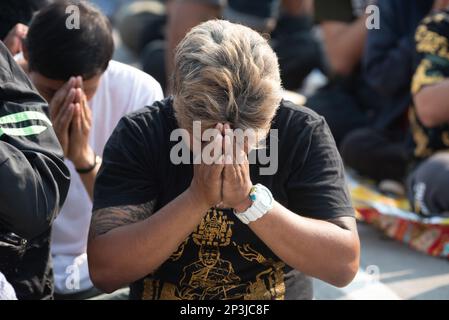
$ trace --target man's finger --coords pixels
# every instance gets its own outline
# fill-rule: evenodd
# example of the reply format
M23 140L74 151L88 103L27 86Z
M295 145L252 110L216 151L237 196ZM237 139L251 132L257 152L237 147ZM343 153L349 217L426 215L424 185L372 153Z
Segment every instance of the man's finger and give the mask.
M71 103L74 103L74 100L76 93L75 89L71 88L68 93L65 97L62 104L60 104L57 106L51 108L50 110L51 118L53 119L57 118L59 114L67 109Z
M54 122L55 122L56 126L60 132L63 132L68 131L71 122L75 111L75 106L72 102L69 106L60 112Z
M76 82L75 80L75 82L74 89L76 94L75 95L75 103L74 101L75 105L77 103L81 103L82 99L82 91L78 86L77 88Z
M218 160L221 155L223 154L222 149L223 141L223 137L221 133L219 132L217 132L217 133L213 139L212 143L214 148L212 154L213 160L214 162ZM217 151L219 152L214 152Z
M81 116L81 108L79 103L75 103L74 106L74 111L71 129L71 137L73 138L80 134L81 129L82 131Z
M81 114L83 121L86 120L90 123L91 121L91 111L88 105L86 96L82 88L78 87L79 82L82 78L77 76L76 93L75 103L79 103L81 106Z
M210 175L211 179L221 179L221 177L224 167L224 156L223 154L218 157L218 158L211 167L210 170Z
M89 134L91 126L91 124L89 112L90 111L89 108L86 103L82 103L81 105L82 115L81 119L82 129L85 134Z
M245 163L245 159L247 156L247 155L245 151L245 145L237 141L237 139L234 140L235 147L234 152L235 150L234 163L234 164L239 165L243 164Z
M216 127L215 125L215 129L217 129L223 136L224 132L224 125L221 123L217 123Z
M235 163L234 157L233 138L233 132L230 127L229 124L225 124L224 127L225 136L224 139L225 159L224 178L227 180L235 181L237 177L236 169L234 167L234 161Z
M86 125L90 127L90 125L92 121L92 114L91 110L87 101L87 98L83 90L82 92L82 96L81 103L83 111L83 119Z
M92 121L92 112L87 101L87 98L84 94L83 102L85 110L86 119L89 123L89 125Z
M75 81L73 77L71 77L55 94L50 103L51 104L51 108L50 112L53 117L56 117L60 110L70 90L74 87Z
M226 163L227 165L232 164L233 154L233 148L231 136L230 129L225 129L224 144L224 153L226 157ZM231 161L228 160L231 159Z
M76 90L73 88L71 88L68 92L68 93L65 98L61 109L65 109L72 103L74 103L75 98L76 94Z
M76 89L76 94L75 101L76 105L79 105L79 113L81 130L84 132L87 130L87 124L85 123L86 119L86 113L84 99L84 93L82 89L78 87ZM77 82L76 86L78 86L80 77L77 77Z
M233 160L231 156L230 155L226 155L224 160L225 162L223 171L224 177L224 179L229 181L232 182L236 180L237 179L237 175L236 170L233 164Z
M84 90L84 86L82 77L81 76L77 76L76 78L75 76L75 88L80 88L78 89Z
M80 105L80 114L82 118L86 115L83 114L85 113L84 109L83 96L84 95L82 89L80 88L76 88L76 94L75 103Z

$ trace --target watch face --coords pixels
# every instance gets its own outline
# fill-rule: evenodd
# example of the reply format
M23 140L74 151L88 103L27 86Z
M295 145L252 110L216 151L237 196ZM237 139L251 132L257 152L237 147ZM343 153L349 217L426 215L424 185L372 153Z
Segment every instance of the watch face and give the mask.
M268 192L265 188L261 188L258 197L258 199L263 206L266 207L270 207L272 204L273 199L269 191Z

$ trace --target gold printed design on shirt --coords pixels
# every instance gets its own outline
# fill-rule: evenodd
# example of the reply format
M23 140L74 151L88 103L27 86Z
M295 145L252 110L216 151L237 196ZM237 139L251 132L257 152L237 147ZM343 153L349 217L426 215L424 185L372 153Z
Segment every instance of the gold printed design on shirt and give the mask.
M221 259L219 247L215 246L201 245L199 252L199 259L183 269L183 276L180 282L180 298L188 300L198 300L218 299L222 300L239 299L243 298L242 289L246 286L241 283L241 279L235 273L231 262Z
M431 61L427 59L423 59L420 64L416 70L415 74L412 81L412 93L414 94L418 93L421 88L425 86L435 84L446 79L442 76L434 74L430 75L429 76L428 72L432 65Z
M215 209L210 209L206 215L202 220L200 224L192 235L192 239L196 245L200 246L205 244L211 246L228 246L230 243L232 235L232 227L234 224L234 222L229 220L226 214L223 213L223 211Z
M164 283L164 284L161 291L160 300L182 300L178 297L179 295L177 294L178 290L176 286L170 283Z
M152 300L159 296L160 284L159 280L155 280L150 278L146 278L144 281L144 287L142 297L143 300Z
M429 15L422 20L422 24L425 25L429 24L433 22L440 23L448 19L448 17L446 13L441 12L441 13L436 14L432 15Z
M435 32L429 30L426 25L420 25L417 29L415 36L415 39L417 43L416 51L420 53L426 53L436 55L449 60L448 44L448 40L444 37Z
M178 248L176 252L173 253L170 257L170 258L172 261L176 261L180 259L182 256L186 245L187 245L189 238L187 238Z
M231 241L233 234L232 228L234 223L223 210L210 209L194 232L180 245L178 249L170 258L171 263L180 261L188 245L199 248L197 258L182 268L179 283L160 282L149 278L144 280L144 289L142 298L147 299L176 300L182 299L187 300L197 300L218 299L225 300L244 299L248 300L265 299L284 299L285 293L284 273L282 269L286 266L283 262L265 258L262 254L251 248L249 244L239 245ZM255 280L245 281L236 273L232 261L223 258L221 250L226 247L235 252L236 259L242 257L247 261L263 266L264 270L256 275Z
M183 268L183 275L179 283L180 289L179 294L180 298L189 300L196 299L242 299L241 293L242 289L241 279L235 273L231 262L221 258L220 247L224 247L229 246L232 236L232 227L235 223L229 219L223 211L215 209L210 209L197 228L192 235L193 242L199 247L198 260L190 264Z
M420 126L416 117L416 111L411 107L409 114L409 121L411 129L415 143L415 148L414 153L416 157L420 158L424 158L430 156L433 152L433 150L429 148L429 139L421 126Z
M267 269L259 273L256 277L256 282L250 282L247 288L247 292L243 299L248 300L283 300L285 296L285 286L283 269L286 265L281 261L275 261L271 259L267 259L261 254L252 248L248 243L242 246L237 246L240 255L249 261L258 263L264 265Z

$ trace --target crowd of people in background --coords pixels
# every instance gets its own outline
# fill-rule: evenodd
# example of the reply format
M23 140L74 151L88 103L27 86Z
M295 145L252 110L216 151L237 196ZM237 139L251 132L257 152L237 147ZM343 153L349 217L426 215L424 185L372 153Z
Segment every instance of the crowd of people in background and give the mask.
M0 3L0 53L0 240L0 297L24 299L82 299L97 296L101 293L91 279L88 261L88 237L95 196L106 203L107 191L119 199L118 181L109 177L120 173L134 175L136 189L145 188L137 171L141 163L133 157L138 147L139 140L125 160L133 163L134 172L108 158L102 170L103 155L109 139L120 143L116 127L127 134L145 130L143 123L130 130L132 123L154 121L131 118L117 127L123 117L160 101L169 109L173 103L169 97L180 88L172 85L177 73L175 54L177 46L192 28L212 19L221 19L244 25L264 35L279 61L280 78L283 89L305 95L306 106L324 118L347 169L374 181L381 192L397 197L407 197L413 211L424 217L449 215L449 0L335 0L205 0L91 1L99 7L73 0L5 0ZM48 116L55 133L30 139L28 144L13 139L2 141L7 135L1 124L19 123L4 117L17 113L15 95L24 94L22 102L29 105L26 120L41 126L46 103L50 106ZM138 59L142 70L113 60L115 32L119 35L124 46ZM32 194L46 193L46 200L34 202L16 194L7 185L25 177L32 180L23 182ZM77 4L80 10L82 28L75 33L59 26L66 24L68 4ZM367 28L368 5L379 7L379 28ZM9 213L31 211L34 219L43 214L45 224ZM138 299L145 294L144 286L156 284L148 279L135 285ZM16 168L16 176L1 169L7 159ZM157 209L171 200L159 195ZM71 266L77 267L77 279L73 283ZM98 194L94 196L94 184L99 173ZM10 86L11 72L18 75ZM17 150L7 149L6 144L14 145ZM20 164L31 160L30 168ZM162 134L154 128L149 134ZM160 117L165 126L170 121ZM325 137L327 129L319 127ZM36 137L24 131L23 136ZM281 129L284 123L275 123ZM189 296L184 292L176 296Z

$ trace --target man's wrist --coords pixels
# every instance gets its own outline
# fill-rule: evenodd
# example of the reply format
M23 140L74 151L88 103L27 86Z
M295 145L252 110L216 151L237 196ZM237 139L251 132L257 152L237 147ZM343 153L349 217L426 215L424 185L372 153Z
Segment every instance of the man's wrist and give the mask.
M248 196L243 202L233 208L234 209L236 213L242 213L246 211L252 206L253 202Z
M257 220L261 218L273 208L273 202L274 200L270 190L261 184L257 184L252 187L248 197L252 204L247 208L248 204L243 205L243 203L241 207L234 208L234 213L244 224L248 224Z
M186 195L191 202L195 204L195 207L197 207L201 213L201 214L205 214L213 205L207 203L207 202L203 196L202 196L197 192L195 190L191 185L186 191Z
M74 165L77 170L84 170L88 168L90 168L96 164L96 155L93 150L89 147L83 151L78 159L73 159L72 161Z

